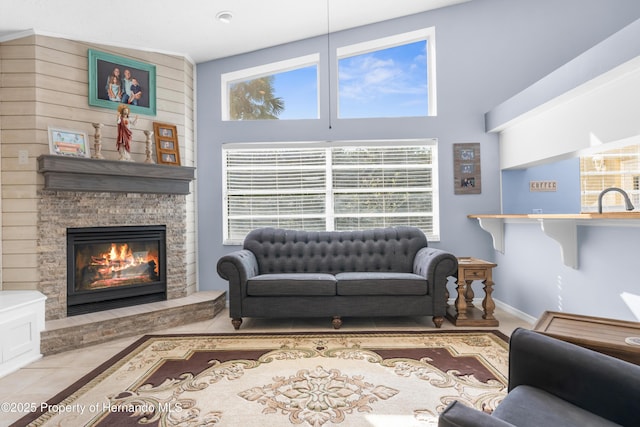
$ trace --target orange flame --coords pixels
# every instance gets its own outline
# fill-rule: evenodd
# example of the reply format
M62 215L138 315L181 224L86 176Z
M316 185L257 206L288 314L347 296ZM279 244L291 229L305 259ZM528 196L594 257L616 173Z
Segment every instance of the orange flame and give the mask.
M94 265L101 265L107 268L112 272L126 269L132 266L143 264L150 262L154 262L156 266L156 272L157 274L158 261L157 254L146 252L137 252L134 254L133 250L125 243L119 245L115 243L111 243L110 252L102 253L98 256L91 256L91 263Z

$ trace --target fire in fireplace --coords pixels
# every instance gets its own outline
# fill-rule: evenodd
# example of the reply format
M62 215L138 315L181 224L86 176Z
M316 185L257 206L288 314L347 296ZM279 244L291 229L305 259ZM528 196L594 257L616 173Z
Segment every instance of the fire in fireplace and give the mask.
M166 226L124 226L115 227L71 228L67 230L67 315L73 315L163 300L166 300Z
M108 251L108 243L78 245L76 252L75 275L75 291L79 291L109 288L134 284L155 282L159 279L158 262L158 247L157 242L132 242L130 247L128 243L111 243Z

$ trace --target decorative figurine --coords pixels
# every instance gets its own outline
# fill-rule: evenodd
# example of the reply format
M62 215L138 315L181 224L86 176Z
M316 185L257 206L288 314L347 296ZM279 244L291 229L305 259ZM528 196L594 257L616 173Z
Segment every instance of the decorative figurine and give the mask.
M92 125L95 129L94 138L94 151L92 157L92 158L97 159L103 159L104 157L101 152L102 143L101 140L101 129L104 125L100 123L92 123Z
M131 161L130 150L130 146L132 138L132 132L131 128L137 123L138 117L136 116L132 121L129 117L129 109L127 105L122 104L118 107L117 128L117 134L116 145L119 156L119 160Z

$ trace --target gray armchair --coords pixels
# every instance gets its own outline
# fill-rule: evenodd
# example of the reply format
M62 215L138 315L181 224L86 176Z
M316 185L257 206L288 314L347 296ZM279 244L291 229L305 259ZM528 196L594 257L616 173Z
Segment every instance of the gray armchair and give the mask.
M508 395L491 415L466 406L457 401L452 403L440 414L438 427L488 427L492 426L543 427L578 427L640 426L640 366L636 365L531 331L523 329L516 329L510 339Z

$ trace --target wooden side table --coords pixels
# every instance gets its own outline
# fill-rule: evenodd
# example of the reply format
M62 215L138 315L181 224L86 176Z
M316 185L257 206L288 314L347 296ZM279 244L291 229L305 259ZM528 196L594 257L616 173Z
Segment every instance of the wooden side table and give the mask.
M534 326L533 330L544 334L624 360L635 364L640 365L640 322L635 322L551 311L545 311Z
M494 283L492 279L492 269L498 265L475 257L458 257L458 263L457 286L457 297L453 306L447 308L446 318L456 326L499 326L499 322L493 315L495 308L495 304L492 297ZM485 294L482 303L482 310L475 308L473 304L474 293L471 286L474 280L482 280Z

